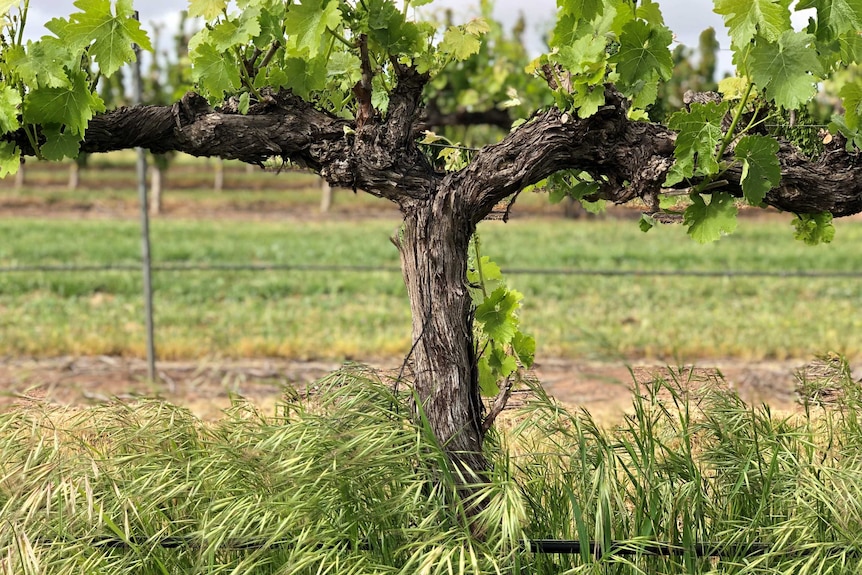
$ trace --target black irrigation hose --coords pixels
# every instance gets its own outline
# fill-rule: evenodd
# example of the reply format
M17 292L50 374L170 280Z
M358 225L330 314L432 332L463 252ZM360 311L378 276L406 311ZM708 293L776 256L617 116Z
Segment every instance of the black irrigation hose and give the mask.
M764 554L773 548L770 544L760 542L733 544L725 544L706 542L697 542L690 548L665 542L645 542L641 543L612 541L606 552L599 541L590 541L584 546L577 540L563 540L541 539L529 541L528 547L531 552L543 554L580 554L585 550L593 557L601 557L605 555L618 555L622 556L643 555L651 555L667 557L689 555L700 557L738 557Z
M530 268L510 268L502 270L504 274L519 275L596 276L684 277L764 277L787 278L862 278L862 271L837 271L833 270L817 271L793 270L771 271L745 270L679 270L603 269ZM326 264L219 264L164 263L153 265L153 270L170 272L207 271L300 271L323 272L372 272L401 273L400 268L393 266ZM47 272L140 271L140 264L82 264L80 265L38 265L0 266L0 273Z
M773 550L773 545L763 542L756 542L728 544L715 542L696 542L690 547L663 542L641 542L611 541L606 551L600 542L591 540L584 546L577 540L538 539L529 541L520 547L522 551L539 554L579 555L586 550L590 557L598 559L608 556L652 556L671 557L690 556L703 558L746 557L762 555ZM123 550L135 547L172 549L187 548L199 549L205 546L204 542L192 538L172 537L156 540L132 538L128 540L109 538L86 540L80 539L76 542L85 542L93 548ZM217 548L227 551L251 551L265 549L282 549L289 543L276 541L228 540L221 543ZM814 554L818 549L815 545L784 551L783 556L804 556ZM67 545L73 542L67 539L40 538L33 542L42 545ZM854 547L841 547L840 554L847 556L862 557L862 549ZM370 550L369 545L359 545L360 550ZM353 543L345 542L344 548L354 547ZM324 548L323 543L315 547ZM837 547L832 553L839 553Z

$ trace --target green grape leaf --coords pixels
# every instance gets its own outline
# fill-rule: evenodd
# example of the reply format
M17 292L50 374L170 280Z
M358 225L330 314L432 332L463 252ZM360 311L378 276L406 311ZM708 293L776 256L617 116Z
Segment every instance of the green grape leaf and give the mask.
M0 0L0 16L4 16L15 6L20 4L21 0Z
M492 342L485 351L484 355L478 361L479 381L479 385L482 395L489 396L496 396L499 392L499 387L498 382L502 379L508 377L517 370L518 367L516 358L506 353L504 347Z
M71 85L66 88L39 88L32 91L25 96L23 118L26 123L43 125L48 124L59 124L67 126L75 135L83 136L89 121L96 112L105 112L104 102L98 95L91 93L86 77L82 72L77 72L71 79Z
M478 53L481 43L478 37L474 34L469 33L457 26L450 26L444 34L443 39L439 46L440 51L451 56L455 59L461 61L465 60L474 54Z
M493 293L502 283L502 273L498 265L492 261L488 256L482 256L480 261L482 273L480 277L478 266L472 265L467 271L467 277L468 281L471 285L471 295L474 304L478 306L486 300L484 293L489 291ZM485 288L479 287L473 288L472 286L482 286Z
M569 194L573 199L581 200L599 191L599 186L598 182L592 181L583 181L584 174L583 173L578 176L578 180L571 187Z
M742 178L741 182L744 196L751 205L760 205L768 191L779 184L781 176L781 170L777 155L780 145L773 137L755 135L742 137L735 147L735 157L743 162Z
M367 7L368 15L369 36L373 42L380 46L382 50L390 54L410 54L420 45L423 34L420 28L416 23L407 21L403 13L395 6L394 2L383 0L366 0L363 5Z
M486 397L494 397L499 393L498 378L490 366L488 357L482 356L477 362L480 393Z
M835 114L832 118L828 128L830 132L835 133L839 132L846 137L847 141L846 148L847 152L853 152L855 148L862 150L862 131L858 128L850 128L846 123L844 116Z
M845 64L862 63L862 37L854 31L850 31L843 34L838 38L841 59Z
M20 122L18 116L20 112L19 108L22 102L20 94L18 90L10 86L0 88L0 132L5 133L16 131L20 126Z
M247 115L250 105L250 94L247 92L243 92L240 96L238 106L237 108L241 115Z
M47 36L36 42L28 41L25 50L23 46L12 46L3 53L9 65L30 88L45 87L62 87L70 85L63 66L72 66L73 59L66 45L58 39Z
M524 367L529 369L534 363L536 348L536 342L534 337L523 334L519 329L515 334L512 340L512 348L521 363Z
M517 360L512 356L507 354L501 346L492 345L488 363L490 368L501 377L507 377L517 370Z
M9 175L15 174L18 170L20 166L20 150L14 143L10 142L0 141L0 178L3 178Z
M253 83L255 88L259 89L265 87L269 87L275 89L279 89L287 86L290 81L282 67L278 66L274 67L268 66L260 70L256 76Z
M808 245L818 245L822 243L829 243L834 239L835 233L835 229L832 220L832 214L827 212L816 214L801 214L796 216L791 222L796 229L794 237Z
M728 104L711 102L706 104L693 104L689 112L683 111L677 112L669 119L668 127L678 132L674 154L676 161L667 176L666 185L671 186L695 175L703 176L717 172L719 167L716 157L716 149L723 136L721 123L728 109Z
M737 226L737 208L731 195L726 193L713 194L708 205L700 194L692 194L693 204L687 208L684 214L683 222L688 228L687 232L697 243L706 243L717 241L724 234L733 233Z
M298 58L287 58L284 62L284 70L286 77L285 86L291 88L295 94L303 98L308 98L311 93L316 91L323 90L326 86L326 62L322 56L314 59Z
M673 195L659 194L659 208L662 210L671 210L675 208L679 202L679 198Z
M847 126L851 129L856 129L860 128L860 118L862 118L862 85L857 82L852 82L844 85L839 94L843 101L843 106L845 110L845 121Z
M487 297L485 301L475 309L475 319L489 338L500 344L508 344L514 336L518 323L515 313L523 296L515 290L510 290L505 287L499 287Z
M646 0L639 3L636 14L637 18L645 20L651 24L657 26L664 25L664 19L659 7L658 3L650 0Z
M673 62L671 54L668 48L672 41L672 34L665 26L651 26L643 21L633 20L624 25L620 41L619 51L609 60L617 65L617 70L623 87L633 87L640 81L651 77L655 74L666 80L672 76Z
M862 28L862 2L858 0L800 0L797 4L795 10L798 11L813 8L817 11L818 28L826 27L836 35L849 31L855 32Z
M579 86L577 91L574 95L573 104L577 109L578 117L584 119L593 115L606 103L604 86Z
M291 3L284 20L284 30L291 38L290 43L297 51L296 56L304 55L313 59L320 52L321 39L327 35L327 28L335 30L343 20L339 7L339 2L332 0L304 0L302 4Z
M327 63L327 73L331 76L346 76L349 82L353 85L360 80L361 72L361 64L359 58L350 52L334 52L330 57Z
M467 33L479 36L483 35L489 32L491 28L489 24L485 18L479 17L472 19L464 25L464 28Z
M789 0L716 0L714 12L723 16L733 44L738 47L742 47L748 44L758 33L771 42L776 41L782 33L791 29Z
M482 256L480 262L481 260L482 277L485 282L492 282L502 280L502 272L498 265L487 256Z
M257 19L260 27L260 31L254 38L254 42L256 47L262 50L268 50L271 45L276 41L282 42L284 35L282 25L286 11L286 4L280 1L270 2L260 7L260 13Z
M601 0L566 0L558 3L560 15L569 15L579 19L588 21L604 13L604 2Z
M571 44L561 47L555 56L555 60L573 74L586 74L593 75L600 71L603 78L607 58L605 38L591 35L586 35L574 40Z
M42 155L48 160L57 161L61 160L65 157L71 158L75 158L79 155L80 141L80 137L69 130L62 132L60 125L48 125L43 127L43 134L46 139L45 143L41 146Z
M224 53L216 49L212 44L206 42L197 45L191 54L192 68L192 79L202 87L209 97L210 101L222 101L225 92L235 91L242 85L238 69L231 59L225 57Z
M762 89L766 90L768 95L777 105L789 109L796 109L809 100L816 92L816 84L821 79L823 72L822 66L814 45L815 38L809 34L787 31L780 36L777 43L758 42L751 52L751 72L753 81Z
M606 210L607 202L606 200L599 200L591 202L584 199L579 199L580 203L583 208L589 213L596 215L602 214Z
M638 224L640 230L645 233L651 230L657 224L656 220L652 217L644 213L642 214Z
M745 77L741 77L737 76L733 77L729 76L718 82L718 91L722 94L723 100L741 100L746 93L749 85L749 80Z
M570 45L583 35L579 29L579 19L575 16L571 14L561 14L558 15L551 37L550 46L561 48Z
M59 37L74 46L83 48L89 46L89 53L98 64L101 72L106 75L111 75L123 65L136 59L132 43L137 43L143 50L153 50L148 37L134 16L134 11L131 5L131 0L118 0L116 4L116 16L111 13L111 0L78 0L74 5L83 11L73 14Z
M226 20L219 23L210 29L206 37L207 41L213 44L217 51L223 52L234 46L240 46L246 44L261 32L261 28L259 22L259 10L252 8L244 10L239 20Z
M560 184L553 184L549 189L549 203L553 204L557 204L561 202L564 198L569 197L569 190L568 186L558 185Z
M227 8L227 0L189 0L189 4L188 13L190 17L202 17L207 20L212 20L221 14Z
M653 71L648 77L639 81L631 87L632 97L632 109L645 109L654 103L658 95L658 75Z

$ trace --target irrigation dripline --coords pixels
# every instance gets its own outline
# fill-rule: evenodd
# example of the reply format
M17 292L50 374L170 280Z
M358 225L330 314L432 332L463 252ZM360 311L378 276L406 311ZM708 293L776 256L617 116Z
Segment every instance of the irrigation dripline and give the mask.
M701 558L742 557L758 556L776 551L771 543L757 542L722 543L716 542L694 542L689 546L657 541L629 541L611 540L607 546L593 539L582 544L579 540L535 539L520 544L521 551L539 554L580 555L587 553L591 558L600 559L607 556L641 556L646 555L666 557L692 556ZM94 548L122 550L143 547L159 547L164 549L201 548L207 544L203 541L189 537L169 537L161 539L130 538L126 539L108 537L77 541L86 541ZM226 540L218 546L220 550L235 551L253 551L267 549L282 549L292 543L276 541L246 540ZM788 557L813 555L820 549L816 546L807 546L782 550L780 554ZM862 556L862 549L852 546L836 544L829 550L832 554L836 553L854 557ZM32 542L43 545L68 544L71 540L61 539L40 538ZM358 548L366 550L371 548L366 544L360 544ZM345 542L348 547L354 544ZM323 543L316 546L323 547Z
M862 271L814 270L783 270L779 271L757 270L654 270L632 269L587 269L565 268L505 268L502 273L512 275L606 276L677 277L763 277L786 278L845 278L862 279ZM215 264L171 263L152 264L152 269L156 271L174 272L251 271L292 271L364 273L380 272L387 273L401 273L401 268L393 266L351 265L337 264L235 264L229 263ZM0 273L45 272L87 272L140 271L140 264L79 264L74 265L36 265L0 266Z

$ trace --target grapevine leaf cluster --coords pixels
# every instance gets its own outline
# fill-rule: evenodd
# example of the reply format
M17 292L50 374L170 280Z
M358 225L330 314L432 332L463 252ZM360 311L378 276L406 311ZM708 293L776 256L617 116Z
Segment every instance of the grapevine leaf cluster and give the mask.
M499 141L516 122L518 126L537 110L553 105L553 100L544 81L524 71L531 61L524 39L526 21L521 18L508 30L494 18L492 0L480 0L480 17L468 23L466 31L471 32L477 24L488 30L482 34L478 51L465 60L453 62L445 69L445 73L432 77L424 92L426 113L433 128L452 141L461 141L465 146L479 147ZM430 10L429 16L441 19L434 25L440 30L451 30L450 13L439 14ZM462 118L471 115L475 118L487 119L487 124L469 122L462 126L458 121L447 123L446 117Z
M524 294L507 287L499 266L481 253L479 235L473 236L473 251L467 275L475 308L475 328L477 337L479 384L482 395L493 396L498 394L503 381L518 377L521 369L529 369L533 364L536 347L535 338L520 331L519 311Z
M633 107L632 118L646 118L643 110L655 101L659 81L668 80L672 74L673 62L669 47L674 36L665 25L657 3L651 0L636 2L632 0L558 0L558 20L549 43L550 51L536 60L529 68L544 76L553 90L557 106L576 110L579 117L586 118L595 114L604 102L604 84L610 82L632 99Z
M672 186L694 176L707 176L718 172L719 166L716 149L724 135L722 128L722 122L728 110L728 104L724 103L693 104L691 110L676 113L668 120L668 127L679 132L674 153L676 161L668 174L665 185Z
M0 58L0 77L4 86L0 90L0 130L7 134L23 129L37 154L46 159L57 160L78 155L79 145L90 120L95 114L105 111L104 103L94 89L100 75L110 76L135 59L134 44L146 50L151 49L150 41L137 20L129 0L120 0L112 6L110 0L77 0L74 5L79 10L67 18L55 18L45 25L52 34L35 41L23 42L23 32L29 7L29 0L3 3L2 54ZM17 171L21 150L12 141L3 141L0 145L0 177Z
M823 243L829 243L834 239L835 229L832 223L832 215L828 213L812 214L814 215L803 214L797 215L792 221L796 231L795 238L802 241L808 245L817 245Z
M395 65L414 65L420 73L438 74L453 62L463 61L480 50L482 35L489 29L481 18L460 26L450 26L441 32L432 24L408 18L408 7L428 3L421 0L406 3L402 10L391 0L366 0L358 3L341 0L306 0L300 4L274 0L239 0L236 11L224 0L192 0L190 12L208 19L206 27L191 40L190 51L193 76L205 95L214 105L233 95L250 104L263 99L262 88L286 89L330 112L351 119L356 117L362 98L369 98L376 111L385 113L388 103L388 96L396 80ZM363 96L359 97L354 89L361 82Z
M853 148L862 149L862 80L857 76L854 81L846 83L841 89L839 94L843 100L845 111L844 116L838 115L834 116L830 125L830 130L841 133L847 140L847 146L848 150Z
M370 102L378 112L385 113L389 93L395 83L395 65L414 65L422 72L434 75L478 52L489 25L481 19L440 31L432 24L408 18L409 8L427 4L430 0L412 0L400 7L392 0L368 0L358 3L341 0L306 0L300 3L280 0L240 0L234 4L223 0L190 0L189 15L204 18L207 24L189 42L191 77L200 92L214 105L236 96L239 110L245 114L253 103L263 100L262 88L289 89L326 110L350 119L355 117L359 105L355 90L364 69L370 77ZM105 104L96 89L99 80L114 75L124 65L135 59L135 46L152 51L152 44L136 19L130 0L76 0L76 12L67 18L55 18L45 25L51 33L34 42L22 40L30 0L15 0L2 3L2 56L0 60L0 128L6 135L23 129L38 157L55 160L76 156L88 124L94 115L105 111ZM16 171L22 151L9 140L0 142L0 177Z
M708 204L705 199L715 183L732 164L742 165L741 185L744 198L750 205L760 205L770 190L780 185L779 142L762 127L771 119L773 123L782 123L786 111L803 110L816 93L818 83L837 72L862 62L862 38L858 32L862 23L862 0L805 0L794 5L790 0L716 0L715 11L724 17L731 39L738 76L721 82L720 88L726 97L722 103L695 104L671 117L669 127L679 131L675 153L676 162L668 174L664 185L671 187L689 186L692 204L685 210L683 221L692 237L698 241L713 241L736 227L731 222L736 213L732 198L724 192L714 195ZM845 133L849 146L862 147L859 118L862 89L857 79L843 87L839 94L844 99L845 115L833 118L831 129ZM827 242L832 224L811 218L797 221L797 237L809 243ZM791 27L791 8L798 10L814 8L817 15L802 32Z
M763 200L767 192L778 185L781 175L777 154L779 150L779 143L773 138L765 136L752 135L741 138L734 150L736 159L742 162L742 187L746 200L752 205L758 206Z

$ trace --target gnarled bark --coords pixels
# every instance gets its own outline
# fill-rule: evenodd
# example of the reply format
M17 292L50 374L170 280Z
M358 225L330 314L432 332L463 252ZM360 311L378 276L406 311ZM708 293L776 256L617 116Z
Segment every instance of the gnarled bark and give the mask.
M403 224L395 240L401 256L403 274L409 297L413 321L413 346L410 357L414 374L414 387L424 412L442 446L468 481L476 480L470 474L486 470L486 462L482 452L482 407L479 390L472 322L472 304L466 278L468 245L475 228L455 189L439 190L432 201L418 203L406 211Z

